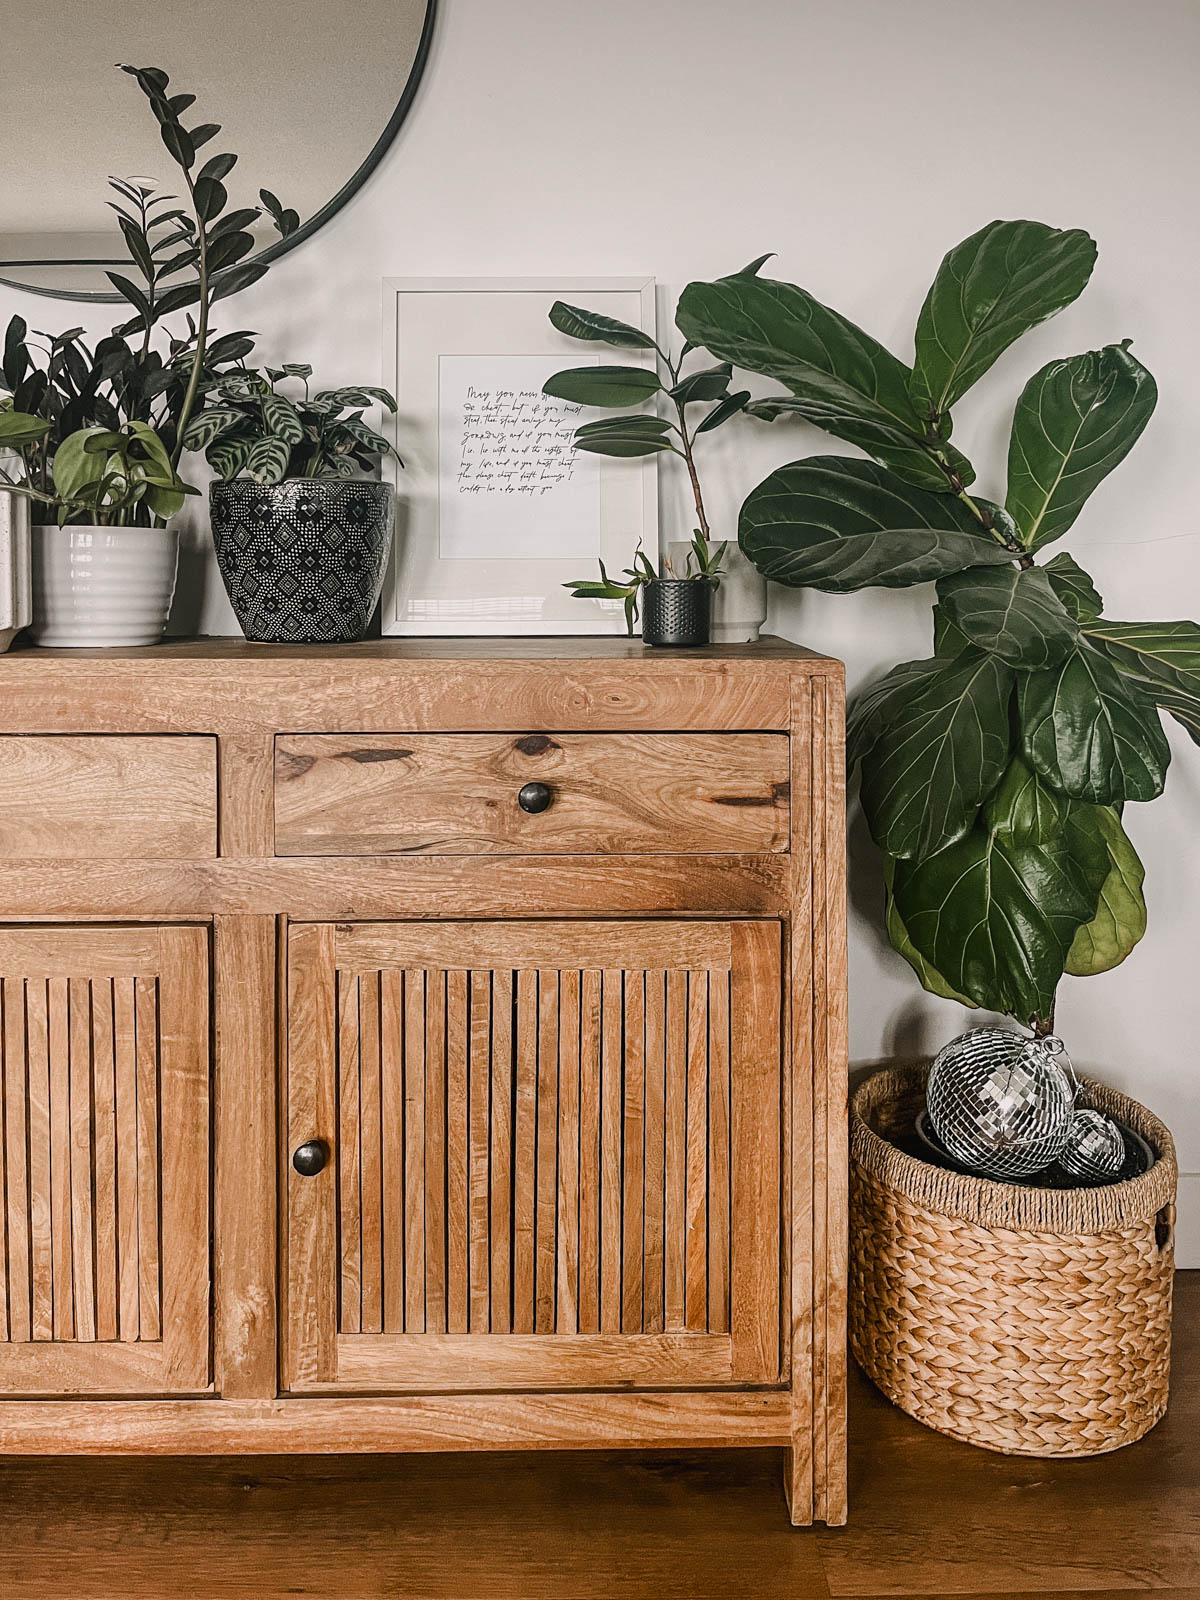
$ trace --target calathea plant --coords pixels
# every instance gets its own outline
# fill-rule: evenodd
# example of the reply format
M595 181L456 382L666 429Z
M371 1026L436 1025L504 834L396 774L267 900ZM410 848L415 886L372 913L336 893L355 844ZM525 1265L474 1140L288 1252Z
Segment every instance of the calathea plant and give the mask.
M257 373L246 369L207 385L207 408L194 416L185 433L186 448L205 451L208 462L222 480L229 481L242 474L266 485L298 478L350 477L355 471L373 472L387 453L398 456L389 441L363 421L364 409L378 404L394 415L397 403L387 390L372 386L344 387L310 394L311 365L295 363ZM303 394L288 396L279 387L289 381L303 388Z
M740 547L767 578L835 593L936 581L932 656L898 666L857 698L849 721L849 760L860 768L862 809L885 860L888 935L931 992L1009 1014L1047 1033L1062 973L1093 975L1122 961L1145 931L1144 872L1124 827L1124 807L1160 794L1171 755L1158 712L1166 709L1200 744L1200 628L1193 622L1109 621L1089 574L1065 551L1041 563L1043 549L1071 531L1087 499L1133 447L1155 408L1155 382L1124 342L1050 362L1028 381L1013 414L1004 505L974 493L975 468L952 444L952 409L1015 338L1075 300L1090 278L1097 249L1085 232L998 220L948 253L919 314L912 367L801 288L746 272L685 289L677 319L687 338L716 357L778 380L789 393L744 408L762 419L799 416L872 457L817 456L780 467L750 494L740 514Z

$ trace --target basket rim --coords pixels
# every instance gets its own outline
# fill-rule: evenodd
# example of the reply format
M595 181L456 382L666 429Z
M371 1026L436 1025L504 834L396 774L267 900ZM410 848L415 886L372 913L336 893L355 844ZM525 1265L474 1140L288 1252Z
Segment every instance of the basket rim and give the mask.
M856 1088L850 1103L850 1159L868 1175L929 1211L982 1226L1056 1235L1096 1234L1148 1221L1174 1204L1178 1173L1174 1141L1165 1124L1140 1103L1088 1077L1080 1077L1092 1104L1136 1129L1159 1156L1148 1171L1121 1183L1082 1189L1038 1189L959 1173L932 1165L893 1146L870 1126L870 1113L888 1101L922 1088L931 1064L928 1059L903 1061L871 1074Z

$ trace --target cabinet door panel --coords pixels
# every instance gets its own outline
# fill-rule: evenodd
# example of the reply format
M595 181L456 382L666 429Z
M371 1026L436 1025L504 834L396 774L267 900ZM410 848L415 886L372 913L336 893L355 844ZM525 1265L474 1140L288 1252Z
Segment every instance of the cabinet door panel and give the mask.
M304 1178L289 1166L285 1386L292 1390L772 1383L779 1377L780 928L772 922L548 922L536 923L301 925L290 930L289 1148L322 1139L331 1156L323 1172Z
M6 1249L0 1257L0 1393L45 1394L196 1392L208 1385L208 993L206 932L195 927L119 928L0 928L3 1141L0 1204Z

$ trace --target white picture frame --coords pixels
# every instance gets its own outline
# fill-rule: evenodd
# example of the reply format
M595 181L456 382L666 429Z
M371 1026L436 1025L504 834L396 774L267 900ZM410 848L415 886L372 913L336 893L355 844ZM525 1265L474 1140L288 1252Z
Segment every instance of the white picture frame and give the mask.
M659 549L656 458L617 459L572 452L564 443L575 423L596 414L562 407L560 416L534 406L541 423L531 446L513 446L504 491L489 470L471 484L468 438L496 437L519 414L506 399L518 383L529 398L555 369L593 364L654 366L655 352L574 340L552 328L548 314L555 299L565 299L655 334L654 279L641 277L539 278L385 278L383 381L398 399L391 435L405 468L391 467L396 485L396 533L383 592L381 622L384 635L579 635L623 633L626 625L620 601L576 600L563 585L571 579L598 577L598 558L615 574L630 564L639 542L655 560ZM482 393L493 427L472 432L462 414ZM520 452L542 452L537 474L554 479L550 484L512 483L512 461L532 480L535 469ZM546 456L555 457L556 472L546 472ZM511 429L505 438L531 437ZM496 555L483 554L493 538Z

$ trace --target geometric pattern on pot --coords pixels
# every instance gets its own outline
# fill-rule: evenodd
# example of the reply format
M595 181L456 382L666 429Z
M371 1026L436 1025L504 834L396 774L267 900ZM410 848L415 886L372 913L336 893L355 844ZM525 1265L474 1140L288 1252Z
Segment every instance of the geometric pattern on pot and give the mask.
M243 479L210 485L211 524L218 565L236 617L247 639L260 642L311 644L350 642L363 638L380 595L392 533L393 493L390 485L365 480L297 479L272 486Z

